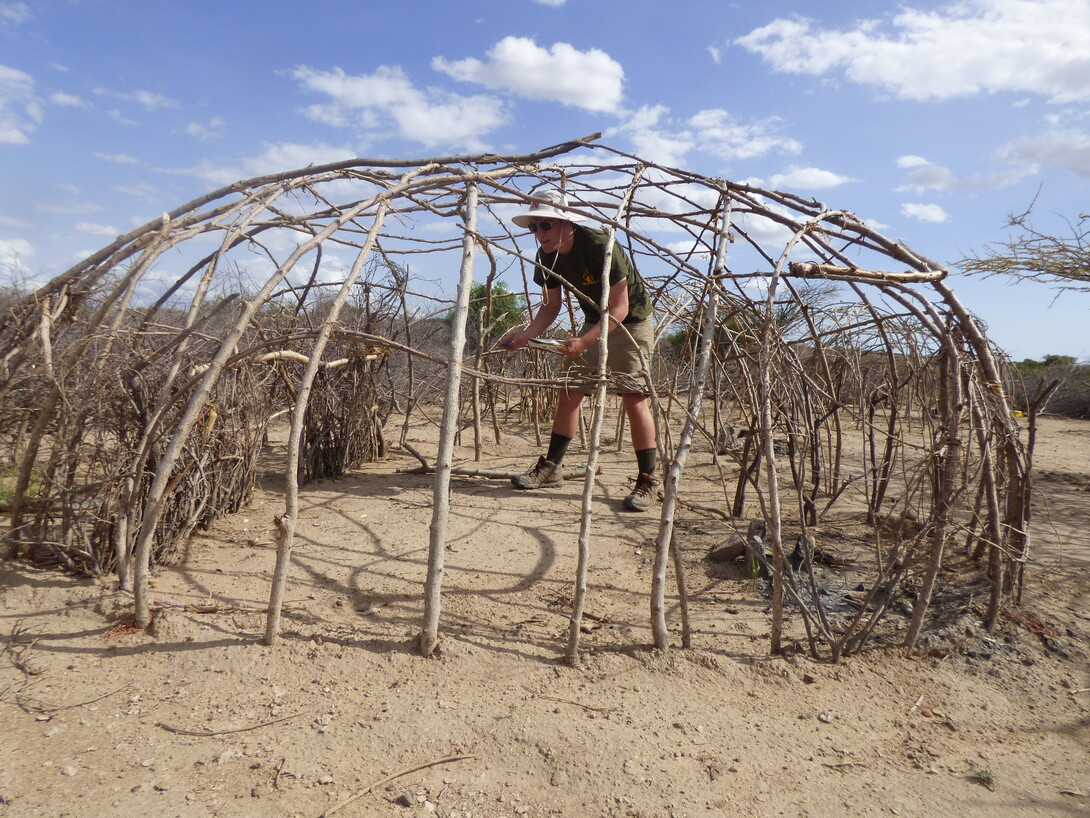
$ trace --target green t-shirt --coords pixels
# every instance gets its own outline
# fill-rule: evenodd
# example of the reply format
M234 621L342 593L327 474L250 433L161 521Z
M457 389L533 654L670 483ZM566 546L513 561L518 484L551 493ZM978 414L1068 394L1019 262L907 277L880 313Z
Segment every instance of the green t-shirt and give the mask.
M534 278L535 284L556 290L563 284L576 295L588 324L600 323L601 275L604 265L605 247L608 238L605 232L573 224L574 238L572 249L566 254L546 254L538 249ZM624 279L628 282L629 313L623 322L627 324L645 320L652 315L653 309L645 283L620 245L614 241L609 278L610 286Z

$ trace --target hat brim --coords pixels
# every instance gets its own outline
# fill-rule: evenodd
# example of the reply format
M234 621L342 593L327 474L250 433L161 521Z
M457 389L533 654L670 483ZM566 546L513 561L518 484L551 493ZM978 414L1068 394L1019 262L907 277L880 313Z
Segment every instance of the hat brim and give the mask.
M531 211L522 213L512 217L511 221L518 226L524 228L528 227L531 222L536 219L551 219L572 222L579 221L579 217L571 212L560 211L548 206L542 206Z

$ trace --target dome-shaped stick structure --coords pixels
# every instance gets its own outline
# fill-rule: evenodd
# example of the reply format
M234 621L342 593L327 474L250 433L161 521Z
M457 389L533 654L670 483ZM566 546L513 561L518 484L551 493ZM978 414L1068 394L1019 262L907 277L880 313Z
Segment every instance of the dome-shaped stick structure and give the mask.
M498 328L528 300L535 247L510 221L544 187L561 187L581 219L622 243L652 287L661 352L645 374L654 395L666 479L651 598L655 646L666 649L665 584L687 457L697 450L728 457L720 516L740 519L756 497L774 605L772 649L778 651L784 603L797 605L814 650L837 656L859 650L897 597L914 607L904 642L911 647L921 632L940 570L954 556L986 566L991 596L985 624L992 626L1005 600L1018 593L1029 541L1029 457L1002 386L1001 360L979 324L946 284L943 267L884 237L854 215L802 197L668 168L597 143L591 137L523 156L476 155L398 161L357 159L242 181L208 194L124 235L34 292L7 301L0 330L0 442L15 474L7 553L97 575L113 571L134 593L137 624L149 623L148 568L171 559L193 531L248 502L263 441L274 417L290 422L284 501L266 639L275 642L298 510L300 483L340 474L384 453L386 420L431 400L443 409L421 647L428 654L438 643L443 543L455 437L466 402L477 437L503 394L519 393L522 407L545 407L558 383L543 356L488 356ZM803 548L831 508L855 507L876 533L858 612L847 617L826 611ZM590 502L607 383L601 378L592 424L580 548L582 572L593 531ZM568 659L576 661L584 579L578 575ZM789 561L783 541L797 535L800 546Z

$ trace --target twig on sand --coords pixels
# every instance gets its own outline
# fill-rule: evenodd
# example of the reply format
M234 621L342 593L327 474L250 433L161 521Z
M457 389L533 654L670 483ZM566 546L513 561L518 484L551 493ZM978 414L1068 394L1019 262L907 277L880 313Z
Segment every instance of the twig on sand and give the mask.
M51 712L55 712L80 707L92 704L114 695L132 685L131 681L118 688L88 700L70 704L56 705L40 701L36 704L32 708L42 713Z
M326 818L374 790L398 778L426 768L456 761L466 760L474 758L472 754L448 756L401 770L385 778L370 785L364 789L337 804L322 814L319 818Z
M859 762L842 762L838 763L823 763L823 766L834 770L841 771L847 768L856 767L866 767L866 764Z
M240 613L263 614L269 612L267 607L254 607L235 605L197 604L191 603L177 603L160 602L152 604L152 612L158 612L164 610L172 610L200 614L227 614ZM290 611L302 609L284 606L283 610Z
M450 471L454 475L486 478L491 479L509 479L522 473L503 470L483 469L460 466L453 466ZM420 462L420 466L396 469L396 473L409 474L433 474L436 468L410 444L406 442L401 445ZM581 478L585 475L585 468L567 469L561 474L566 481Z
M451 468L450 473L454 475L492 479L507 480L522 473L507 470L481 469L468 467L456 466ZM434 474L434 467L429 464L408 468L400 468L395 471L402 474ZM583 477L586 469L571 469L563 471L562 475L565 480L572 480Z
M477 469L465 467L452 467L450 472L455 475L488 478L491 479L506 479L515 475L515 473L501 470ZM435 470L430 464L409 468L402 468L396 469L397 473L408 474L433 474Z
M537 698L544 700L573 705L589 711L605 713L613 712L617 708L605 707L594 707L570 700L548 696L537 696Z
M168 725L162 722L157 722L156 726L174 734L203 737L207 737L238 733L254 730L296 718L301 714L298 713L250 726L240 728L228 729L215 731L207 730L190 730L183 728L179 728Z
M691 502L678 498L676 503L693 511L706 513L720 518L728 522L733 521L731 515L716 508Z

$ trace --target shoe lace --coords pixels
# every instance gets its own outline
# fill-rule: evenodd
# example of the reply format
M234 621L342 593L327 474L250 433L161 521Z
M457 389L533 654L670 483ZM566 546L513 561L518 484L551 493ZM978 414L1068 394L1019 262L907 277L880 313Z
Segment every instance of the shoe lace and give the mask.
M654 488L655 483L654 478L650 475L641 473L638 477L632 493L637 496L650 496Z

